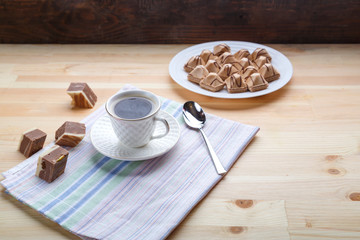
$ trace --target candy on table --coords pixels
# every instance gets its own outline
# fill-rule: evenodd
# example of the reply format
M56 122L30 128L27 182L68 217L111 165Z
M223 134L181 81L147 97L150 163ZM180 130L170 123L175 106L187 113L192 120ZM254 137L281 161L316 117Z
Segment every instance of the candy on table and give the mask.
M42 149L47 135L46 133L38 129L33 128L23 133L20 142L19 146L19 150L25 157L29 157L41 149Z
M72 100L72 105L77 107L84 108L93 108L97 100L97 97L93 91L88 85L87 83L71 83L67 90L67 93L71 96Z

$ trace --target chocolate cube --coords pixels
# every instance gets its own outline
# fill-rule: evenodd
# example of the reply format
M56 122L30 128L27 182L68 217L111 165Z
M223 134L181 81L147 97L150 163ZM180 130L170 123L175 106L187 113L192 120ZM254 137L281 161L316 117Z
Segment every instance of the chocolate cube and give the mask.
M44 180L50 183L54 181L57 178L64 173L67 161L68 155L69 154L67 150L59 146L55 145L40 155L38 160L36 173L35 175Z
M73 122L67 121L56 131L55 136L55 140L56 138L55 144L63 146L67 146L74 147L79 144L84 137L86 132L86 128L85 124L76 122Z
M43 147L47 134L42 131L38 129L32 129L23 133L20 142L19 146L19 150L25 157L29 157L38 151L43 148Z
M93 91L88 85L87 83L71 83L67 90L67 92L72 98L72 105L75 106L82 108L93 108L97 100L97 97Z

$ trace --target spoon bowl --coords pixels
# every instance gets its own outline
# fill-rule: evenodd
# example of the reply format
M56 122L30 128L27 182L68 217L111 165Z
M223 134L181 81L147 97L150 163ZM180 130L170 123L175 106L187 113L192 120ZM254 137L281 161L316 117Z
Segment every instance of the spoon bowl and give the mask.
M206 121L206 116L204 112L198 103L191 101L187 101L183 106L183 113L184 119L188 126L193 127L191 128L199 129L203 127Z

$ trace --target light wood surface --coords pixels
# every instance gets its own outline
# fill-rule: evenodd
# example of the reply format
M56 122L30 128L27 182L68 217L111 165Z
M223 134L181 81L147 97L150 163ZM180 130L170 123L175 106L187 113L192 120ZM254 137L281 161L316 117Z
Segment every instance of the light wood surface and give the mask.
M78 121L91 113L127 82L160 95L181 102L193 100L203 105L206 112L247 124L260 126L261 130L227 175L197 206L171 235L170 239L360 239L360 45L275 45L270 46L284 53L293 64L294 74L290 83L278 91L265 96L249 99L228 100L211 98L190 92L176 84L168 75L168 63L175 54L189 45L0 45L0 172L6 171L26 158L16 150L21 133L30 128L37 127L48 133L46 144L53 140L55 130L66 120ZM6 194L1 186L0 205L0 239L79 239L72 234ZM70 105L71 99L66 93L69 82L87 82L97 94L98 100L95 109L73 110Z

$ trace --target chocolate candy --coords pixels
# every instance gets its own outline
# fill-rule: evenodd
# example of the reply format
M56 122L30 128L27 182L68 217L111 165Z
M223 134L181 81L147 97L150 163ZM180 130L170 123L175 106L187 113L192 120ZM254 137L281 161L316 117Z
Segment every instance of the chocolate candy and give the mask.
M252 75L254 73L258 73L257 69L253 66L249 66L245 68L244 69L241 73L242 77L245 79L246 79Z
M226 44L225 43L221 43L221 44L214 46L213 52L215 56L219 56L223 54L225 52L229 52L230 54L231 50L230 47Z
M97 100L97 97L90 87L89 87L87 83L71 83L67 90L67 92L72 98L72 105L77 107L84 108L93 108Z
M264 79L260 73L253 73L246 79L246 83L248 87L249 91L253 92L265 89L268 87L268 82Z
M245 57L241 59L240 58L239 64L241 65L241 69L243 72L246 67L247 69L247 67L252 65L251 61L247 58Z
M208 64L206 63L210 60L215 60L217 58L210 50L206 49L205 49L201 52L200 57L203 60L204 64Z
M202 65L199 65L192 71L188 74L188 80L197 84L199 84L201 80L205 78L209 73L207 69Z
M261 56L259 57L255 60L254 60L252 65L256 68L259 69L265 64L267 63L271 63L270 62L268 58L264 56Z
M239 60L243 58L248 58L250 55L249 51L246 49L242 49L238 51L234 54L234 57Z
M40 155L38 160L36 173L35 175L44 180L50 183L54 181L57 178L64 173L67 161L68 155L69 154L67 150L57 145L54 145L53 147L44 152Z
M267 82L271 82L280 78L280 73L275 69L271 63L266 63L261 67L259 71L262 76L264 77Z
M219 70L218 74L223 81L233 74L239 71L238 69L231 64L225 64L225 66L224 64L220 70Z
M223 59L222 64L222 65L229 64L230 64L238 70L239 70L239 71L243 69L242 65L240 63L233 55L229 55L229 56ZM225 54L224 52L223 56Z
M205 66L206 69L210 72L218 73L221 68L221 66L214 60L209 60Z
M42 149L46 138L47 134L42 131L38 129L32 129L23 133L20 142L19 146L19 150L25 157L29 157L35 153L39 150Z
M233 59L234 58L232 54L229 52L225 52L219 56L216 60L217 63L222 66L227 63L224 62L229 58Z
M243 79L239 73L235 73L225 80L226 88L227 86L227 91L230 93L237 93L246 92L247 90L248 89L244 79Z
M184 66L184 68L186 72L191 72L196 66L201 65L205 65L204 61L203 60L200 56L193 56L193 58L192 56Z
M56 138L55 144L63 146L67 146L74 147L79 144L84 137L86 132L86 128L84 123L73 122L67 121L56 131L55 136L55 140Z
M210 91L215 92L219 91L223 89L225 84L223 80L220 78L218 74L214 73L210 73L201 81L200 82L200 87Z
M254 61L261 56L264 56L269 59L270 62L272 59L270 55L267 51L266 49L262 48L258 48L256 49L252 52L251 57L250 57L252 61Z

